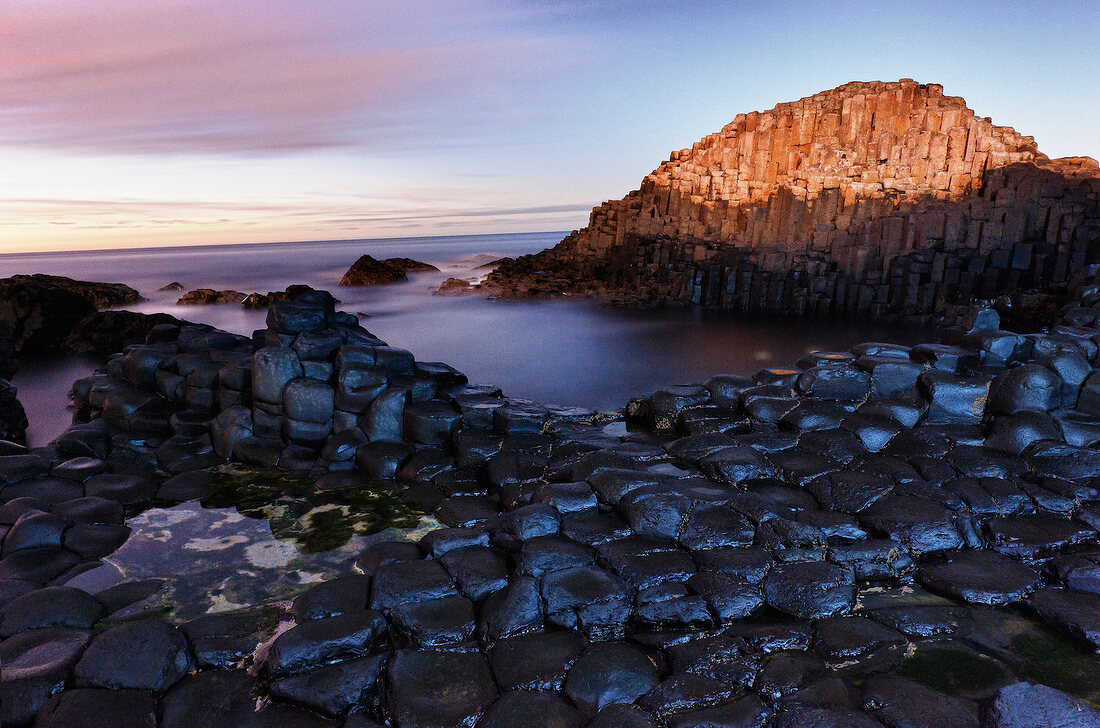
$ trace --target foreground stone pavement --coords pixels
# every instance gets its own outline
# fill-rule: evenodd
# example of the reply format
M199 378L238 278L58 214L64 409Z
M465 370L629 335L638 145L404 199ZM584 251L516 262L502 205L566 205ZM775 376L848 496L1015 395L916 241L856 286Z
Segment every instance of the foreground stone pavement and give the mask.
M982 727L1099 726L1100 713L1063 690L1100 697L1100 372L1096 270L1077 287L1080 303L1042 334L1000 331L994 311L980 308L938 342L908 348L879 342L808 355L792 367L667 388L626 406L629 429L615 416L516 400L375 339L321 291L271 306L267 328L250 339L199 327L161 326L94 376L73 386L78 422L46 449L0 444L0 716L5 726L461 726ZM128 581L93 595L65 584L127 540L126 516L148 506L200 498L213 486L212 468L231 459L303 472L323 489L373 477L444 524L419 540L377 543L359 557L354 573L311 587L285 612L260 606L175 624L142 608L155 584Z

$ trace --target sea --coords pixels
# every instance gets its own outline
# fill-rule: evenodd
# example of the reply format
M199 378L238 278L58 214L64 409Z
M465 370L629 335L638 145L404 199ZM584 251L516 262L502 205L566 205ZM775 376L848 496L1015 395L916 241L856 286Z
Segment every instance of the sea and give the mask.
M557 404L617 411L630 399L667 385L697 382L719 373L749 374L766 367L789 366L809 351L844 349L862 341L881 340L911 344L929 337L928 330L852 321L763 320L697 308L621 309L578 298L544 301L499 301L476 295L439 295L433 292L448 276L476 280L489 270L483 266L499 258L536 252L560 242L565 232L396 238L175 247L0 255L0 278L16 274L48 273L86 280L126 283L139 291L145 300L125 308L142 312L162 312L245 335L265 326L265 310L248 311L236 304L178 306L179 293L157 290L174 281L186 289L207 288L266 293L300 282L332 292L340 301L339 309L358 314L363 326L392 345L408 349L420 360L445 362L465 372L473 383L497 385L508 395ZM73 381L93 372L103 362L67 357L25 362L14 380L31 423L28 436L31 445L45 445L69 424L68 393ZM364 253L379 258L408 257L438 266L439 272L412 274L408 282L372 287L342 288L337 285L344 272Z

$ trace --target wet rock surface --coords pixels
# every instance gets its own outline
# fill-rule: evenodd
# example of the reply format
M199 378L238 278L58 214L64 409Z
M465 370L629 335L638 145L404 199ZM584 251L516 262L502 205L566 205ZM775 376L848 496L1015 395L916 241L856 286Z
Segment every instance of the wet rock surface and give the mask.
M627 417L512 399L374 338L320 291L272 305L267 328L248 338L199 327L164 324L74 387L77 423L45 449L6 445L0 455L0 706L4 725L84 725L95 714L125 725L360 726L942 726L1093 725L1100 700L1100 539L1100 476L1086 431L1100 416L1079 392L1097 365L1096 329L1061 326L1057 345L1082 357L1089 376L1048 365L1053 334L1003 337L957 337L940 349L872 343L806 357L797 367L668 388L627 408ZM220 606L208 615L180 617L156 580L125 580L105 590L91 576L139 528L175 526L158 508L191 499L265 521L303 550L332 550L379 523L397 526L367 549L348 554L342 577L299 587L293 603ZM228 532L203 534L200 548L237 556L242 545ZM276 547L247 563L290 564Z

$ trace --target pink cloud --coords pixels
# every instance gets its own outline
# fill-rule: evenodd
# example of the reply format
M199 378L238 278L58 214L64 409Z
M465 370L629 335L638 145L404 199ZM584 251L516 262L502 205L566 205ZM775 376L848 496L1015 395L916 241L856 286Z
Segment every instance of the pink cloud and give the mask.
M432 117L434 99L453 96L467 81L491 78L518 47L482 38L441 38L426 26L395 28L417 15L389 13L385 3L327 1L319 5L270 1L244 2L114 0L72 0L50 3L31 1L6 5L0 29L0 144L123 153L238 152L288 151L354 145L372 145L392 139L416 137L420 125ZM446 29L448 15L461 16L463 3L435 1L423 6Z

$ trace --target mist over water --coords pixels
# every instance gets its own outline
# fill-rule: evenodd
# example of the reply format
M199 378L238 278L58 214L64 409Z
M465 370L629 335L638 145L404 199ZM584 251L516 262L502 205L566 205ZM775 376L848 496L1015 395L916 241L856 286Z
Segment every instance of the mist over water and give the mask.
M432 295L447 276L469 278L486 273L477 267L497 258L535 252L558 243L564 233L538 233L80 252L0 256L0 278L21 273L51 273L79 279L127 283L148 299L128 308L146 313L163 312L244 335L265 326L265 310L248 311L237 305L177 306L178 292L157 292L158 288L177 280L187 289L208 288L268 292L299 282L330 291L340 299L339 309L364 315L361 324L392 345L411 350L419 360L447 362L467 374L472 382L499 385L506 394L544 402L607 409L620 409L629 398L670 384L700 381L716 373L748 374L767 366L790 366L807 351L846 348L861 341L881 339L910 344L928 338L927 330L841 321L761 321L702 309L632 310L603 307L589 300L491 301L475 295L453 296ZM43 445L68 425L67 393L72 381L93 371L95 362L67 360L25 364L15 380L31 421L30 442ZM411 275L408 283L362 288L339 288L338 281L351 264L365 252L377 258L409 257L438 266L441 272Z

